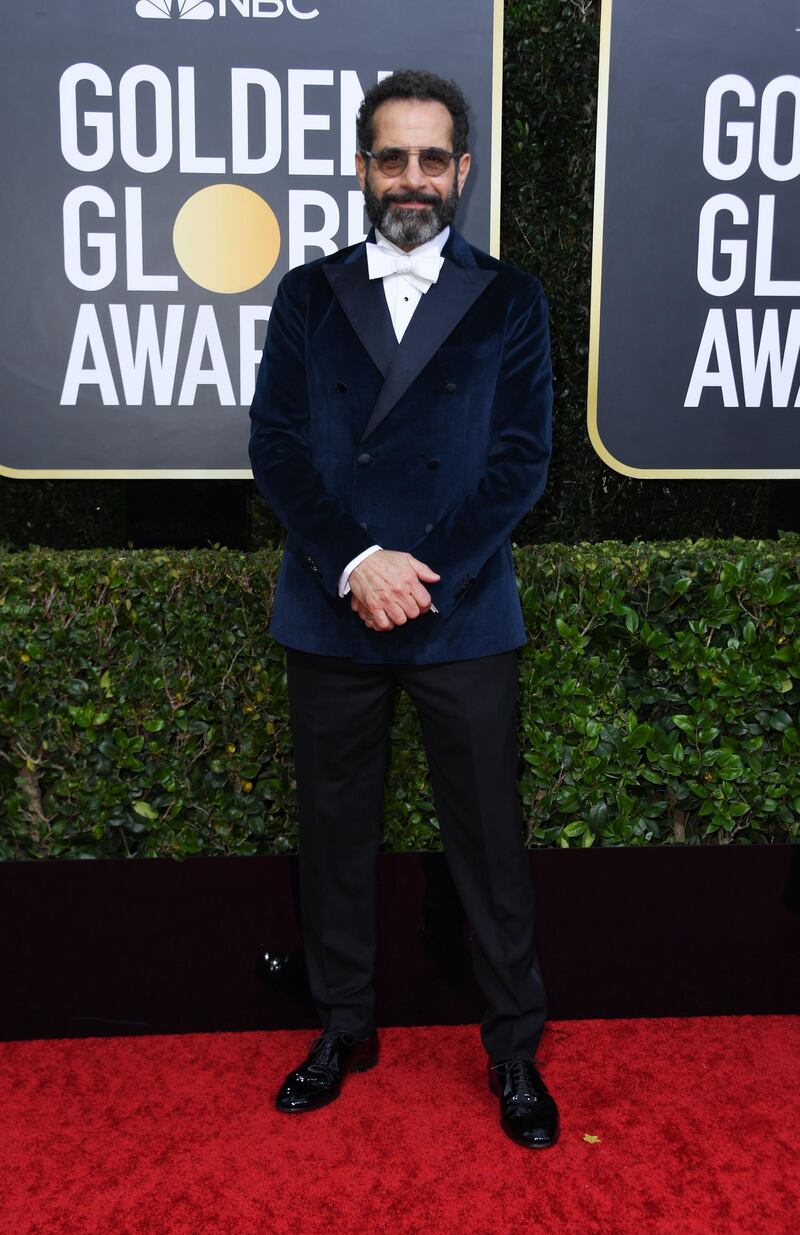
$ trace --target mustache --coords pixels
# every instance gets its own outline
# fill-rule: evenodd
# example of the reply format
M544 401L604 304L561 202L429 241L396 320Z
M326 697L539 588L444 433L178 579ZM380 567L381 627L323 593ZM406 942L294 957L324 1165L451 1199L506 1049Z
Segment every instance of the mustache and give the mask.
M389 203L402 204L412 202L420 202L426 204L435 205L439 203L440 199L436 194L421 192L407 191L403 193L394 193L388 192L383 194L382 203Z

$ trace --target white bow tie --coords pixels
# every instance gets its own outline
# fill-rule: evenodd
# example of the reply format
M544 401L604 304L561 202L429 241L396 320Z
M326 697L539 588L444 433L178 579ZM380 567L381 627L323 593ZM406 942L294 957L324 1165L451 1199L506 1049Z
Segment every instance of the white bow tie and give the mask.
M438 252L424 254L396 254L371 242L367 242L366 247L369 274L370 280L395 275L403 275L421 293L426 293L430 286L437 281L444 260Z

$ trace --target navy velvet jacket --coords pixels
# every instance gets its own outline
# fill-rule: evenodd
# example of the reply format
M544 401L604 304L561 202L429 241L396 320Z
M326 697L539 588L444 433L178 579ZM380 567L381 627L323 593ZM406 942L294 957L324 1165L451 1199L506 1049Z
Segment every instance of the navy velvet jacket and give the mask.
M281 281L273 306L251 411L250 457L256 485L288 531L269 631L285 646L320 654L347 657L359 662L430 663L484 656L515 648L526 642L509 535L543 492L551 446L552 385L546 298L538 280L475 249L451 228L438 281L422 297L401 342L397 344L380 279L369 280L363 242L289 272ZM338 592L339 575L350 560L376 542L386 549L407 550L442 576L439 582L427 586L438 609L385 633L368 629Z

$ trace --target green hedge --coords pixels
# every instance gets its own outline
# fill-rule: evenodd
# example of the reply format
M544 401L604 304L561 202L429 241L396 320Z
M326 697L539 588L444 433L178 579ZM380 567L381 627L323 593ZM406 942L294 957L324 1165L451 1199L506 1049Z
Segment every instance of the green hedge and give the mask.
M0 556L0 787L4 802L0 858L286 853L297 843L282 650L265 633L278 556L270 551L248 554L221 550L186 553L39 550ZM800 537L780 540L519 547L515 556L530 640L523 655L520 717L521 787L530 844L571 846L672 843L782 843L800 838L800 734L797 721L800 668ZM401 696L396 717L384 844L395 851L438 848L439 840L414 714Z

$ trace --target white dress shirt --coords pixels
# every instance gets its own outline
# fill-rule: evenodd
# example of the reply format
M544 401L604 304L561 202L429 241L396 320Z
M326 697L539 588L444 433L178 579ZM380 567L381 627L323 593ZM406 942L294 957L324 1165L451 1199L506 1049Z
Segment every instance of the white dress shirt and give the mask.
M404 274L387 275L382 280L384 293L397 340L401 341L409 323L424 293L431 284L424 285ZM406 253L376 230L376 245L367 245L368 264L372 269L372 249L383 250L401 259L409 257L435 259L434 266L437 276L444 262L442 251L451 230L447 227L431 240Z
M405 274L391 274L382 278L383 289L396 337L400 342L424 293L416 280L412 282ZM439 270L444 262L442 251L450 233L449 225L433 238L411 251L415 257L439 256ZM351 592L348 580L351 572L360 562L383 547L377 544L365 550L346 565L340 577L338 591L341 598ZM404 257L409 255L390 241L376 229L376 247Z

